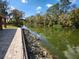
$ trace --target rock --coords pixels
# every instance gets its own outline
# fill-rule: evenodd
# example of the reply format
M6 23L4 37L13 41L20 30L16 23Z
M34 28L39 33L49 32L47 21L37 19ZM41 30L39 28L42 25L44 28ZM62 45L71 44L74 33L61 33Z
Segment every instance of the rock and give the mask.
M34 55L36 59L52 59L52 55L51 57L50 53L48 53L48 52L45 48L41 46L39 41L41 38L41 36L39 34L38 36L36 32L28 31L30 30L25 30L26 40L27 38L29 48L31 49L29 50L30 52L31 55L30 55L32 58L31 54L32 55Z

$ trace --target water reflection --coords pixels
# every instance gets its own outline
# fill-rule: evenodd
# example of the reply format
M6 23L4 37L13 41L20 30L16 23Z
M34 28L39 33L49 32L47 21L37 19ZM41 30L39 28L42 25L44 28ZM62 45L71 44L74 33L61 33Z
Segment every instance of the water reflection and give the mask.
M42 35L42 34L39 34L36 32L31 31L30 29L27 28L27 30L29 30L30 33L32 34L33 36L35 36L36 39L38 39L43 45L46 46L52 53L58 57L58 59L79 59L79 47L72 47L70 46L71 44L66 46L66 43L64 43L64 41L63 41L63 44L65 44L65 47L69 48L67 50L65 49L64 53L63 51L60 50L60 49L54 45L48 42L48 41L45 36ZM67 43L71 42L72 43L73 43L72 40L70 41L69 40L65 40ZM62 46L61 48L63 48ZM69 33L71 32L72 33L71 31ZM75 35L74 33L73 33ZM70 37L69 37L70 38ZM71 38L72 39L72 38Z
M39 34L36 32L34 32L27 28L28 31L38 40L47 48L48 48L49 51L53 54L55 54L53 55L57 57L57 59L66 59L66 57L65 57L63 52L62 52L55 46L48 42L48 41L45 36L41 35L43 34Z
M48 51L49 49L51 53L55 55L53 56L56 56L57 59L66 59L66 58L63 52L62 52L55 46L48 42L48 41L45 36L41 35L43 34L39 34L35 32L33 32L31 30L32 35L34 35L44 46L48 48Z
M79 59L79 47L72 47L69 45L67 45L68 49L69 50L64 51L64 53L67 58L68 59Z

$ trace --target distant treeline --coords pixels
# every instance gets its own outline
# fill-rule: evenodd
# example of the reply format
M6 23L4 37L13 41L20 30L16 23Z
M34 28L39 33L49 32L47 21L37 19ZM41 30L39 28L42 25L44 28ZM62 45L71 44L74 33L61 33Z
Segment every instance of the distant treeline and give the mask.
M29 25L33 27L39 27L37 26L46 27L52 27L50 26L54 27L52 26L57 24L62 25L60 26L64 27L77 28L75 29L79 28L79 8L76 7L76 4L71 4L73 3L69 1L71 0L59 0L61 1L55 4L51 6L53 7L50 7L44 15L41 15L40 13L34 16L29 16L31 17L26 18L27 25Z

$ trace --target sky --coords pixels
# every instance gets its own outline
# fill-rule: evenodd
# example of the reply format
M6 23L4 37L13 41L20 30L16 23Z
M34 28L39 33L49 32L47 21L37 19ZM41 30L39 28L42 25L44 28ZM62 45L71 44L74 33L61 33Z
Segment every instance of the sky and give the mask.
M34 15L38 13L45 13L47 9L53 5L54 4L58 2L60 0L7 0L9 4L9 7L12 9L17 9L24 12L26 17ZM71 0L72 4L73 6L73 4L77 4L78 7L79 5L79 0Z

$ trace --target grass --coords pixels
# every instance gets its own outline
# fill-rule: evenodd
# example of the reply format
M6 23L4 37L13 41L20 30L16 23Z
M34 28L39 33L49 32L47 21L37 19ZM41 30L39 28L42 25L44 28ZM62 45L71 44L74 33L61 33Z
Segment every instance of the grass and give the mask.
M67 45L70 45L71 47L75 46L79 46L79 29L74 30L70 29L64 29L59 25L55 25L52 27L48 28L34 27L36 28L30 27L29 28L33 31L38 32L40 35L40 33L45 36L48 41L52 46L51 48L54 46L54 49L52 49L49 48L50 51L57 55L58 55L59 59L66 59L64 56L63 51L66 51L68 49Z
M7 25L7 28L6 29L13 29L17 29L18 27L11 25ZM5 28L3 26L4 30Z

